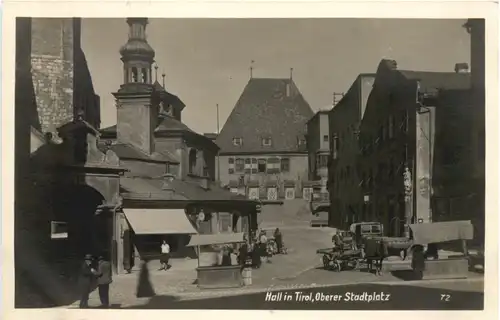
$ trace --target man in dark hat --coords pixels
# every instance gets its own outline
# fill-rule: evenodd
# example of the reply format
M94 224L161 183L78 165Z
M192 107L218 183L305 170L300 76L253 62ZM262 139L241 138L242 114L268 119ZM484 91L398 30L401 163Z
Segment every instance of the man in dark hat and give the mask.
M84 258L84 262L81 268L80 275L80 291L81 295L80 302L80 308L88 308L88 302L90 293L92 290L92 284L95 277L96 271L92 266L92 262L93 258L91 254L87 254Z
M112 271L110 262L105 259L102 254L98 259L98 267L96 275L98 276L97 280L99 295L102 307L107 308L109 307L109 287L112 282Z

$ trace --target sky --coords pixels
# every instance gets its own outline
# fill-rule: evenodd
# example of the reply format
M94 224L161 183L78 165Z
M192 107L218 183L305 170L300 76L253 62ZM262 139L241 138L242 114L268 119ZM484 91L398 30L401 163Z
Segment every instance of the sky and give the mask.
M427 71L453 71L455 63L464 62L470 63L470 38L463 26L464 20L396 19L190 19L170 18L166 19L151 19L146 31L149 43L157 53L155 59L159 67L158 78L161 84L161 73L165 73L166 90L177 95L186 105L182 115L184 123L198 133L217 132L216 104L219 104L220 130L226 120L250 78L250 63L254 60L253 77L288 78L293 67L293 80L314 111L332 106L333 92L346 92L359 73L375 73L380 59L389 58L396 60L400 69ZM116 110L114 98L111 93L117 91L123 80L123 68L118 49L127 42L128 28L125 19L86 18L82 23L82 46L85 53L96 93L101 97L101 128L116 124Z

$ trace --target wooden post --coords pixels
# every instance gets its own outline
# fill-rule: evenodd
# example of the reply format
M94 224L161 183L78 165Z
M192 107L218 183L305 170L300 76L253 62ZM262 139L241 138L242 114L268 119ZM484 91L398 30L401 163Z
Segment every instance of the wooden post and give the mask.
M466 258L467 256L468 258L468 253L467 240L461 240L462 244L462 250Z
M200 267L200 258L201 254L200 247L198 244L197 248L198 254L198 267Z

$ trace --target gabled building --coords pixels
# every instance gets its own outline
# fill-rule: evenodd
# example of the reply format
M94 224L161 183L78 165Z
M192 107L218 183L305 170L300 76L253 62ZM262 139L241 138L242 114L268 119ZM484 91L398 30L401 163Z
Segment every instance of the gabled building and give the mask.
M359 128L367 107L367 101L373 86L375 74L360 74L356 78L348 90L329 113L330 147L330 158L328 170L328 189L330 196L331 205L330 209L329 222L331 226L348 228L350 224L361 219L360 213L362 210L362 194L360 190L360 182L359 171L356 163L359 156Z
M399 69L396 62L391 60L382 60L379 65L360 128L360 145L361 153L358 163L360 178L360 185L363 191L362 209L359 215L361 219L377 220L384 224L386 234L402 236L407 230L404 226L409 223L419 223L443 220L447 214L451 220L470 219L476 216L485 216L476 207L473 196L475 187L471 183L473 165L471 149L472 143L469 133L473 123L472 118L475 111L471 104L471 77L467 69L467 64L457 64L454 72L428 72L404 70ZM405 182L409 186L405 191ZM453 210L449 210L454 203Z
M293 199L297 197L304 197L309 199L311 190L307 183L308 177L308 156L306 142L306 128L307 122L314 114L292 79L281 79L251 78L247 84L216 140L217 145L221 148L219 154L221 183L230 187L232 191L242 194L253 199L263 199L276 200L280 198ZM306 193L302 191L306 186Z

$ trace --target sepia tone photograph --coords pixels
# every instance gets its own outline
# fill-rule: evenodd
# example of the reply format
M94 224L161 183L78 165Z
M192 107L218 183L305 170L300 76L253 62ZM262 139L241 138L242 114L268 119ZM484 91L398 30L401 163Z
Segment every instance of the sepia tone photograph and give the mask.
M145 17L101 18L17 17L15 35L15 149L14 228L15 308L126 309L377 310L484 310L485 225L485 19L278 18L268 19L149 18Z

